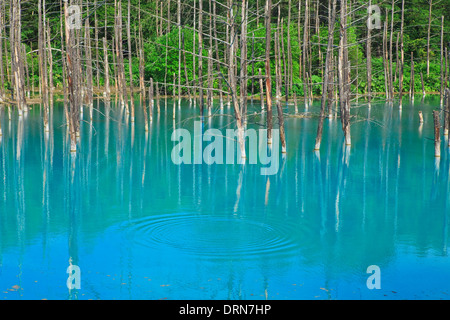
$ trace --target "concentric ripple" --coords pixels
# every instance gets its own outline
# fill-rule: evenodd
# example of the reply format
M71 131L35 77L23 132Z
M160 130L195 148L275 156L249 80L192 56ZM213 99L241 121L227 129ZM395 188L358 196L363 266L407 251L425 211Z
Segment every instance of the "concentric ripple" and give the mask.
M288 254L297 246L292 236L292 230L285 226L272 224L265 221L256 221L245 218L218 216L211 216L170 214L166 215L154 216L132 221L126 227L128 236L135 244L158 249L169 247L177 249L184 253L210 259L219 258L253 258L259 256L271 254L275 255Z

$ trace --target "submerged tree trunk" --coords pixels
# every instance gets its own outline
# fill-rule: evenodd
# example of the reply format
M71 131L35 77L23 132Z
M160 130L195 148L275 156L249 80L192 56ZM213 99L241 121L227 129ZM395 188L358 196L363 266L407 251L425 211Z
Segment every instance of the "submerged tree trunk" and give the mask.
M86 74L86 91L85 102L89 109L89 113L90 121L94 120L93 119L93 79L92 60L91 43L90 30L89 17L85 22L85 52Z
M132 59L131 38L131 24L130 26L131 20L131 0L128 0L128 8L127 13L128 17L127 26L127 33L128 55L129 77L130 96L131 118L131 122L134 123L135 119L135 115L134 96L133 98L134 90L133 80L132 63Z
M404 0L402 0L401 22L400 37L400 56L399 77L399 108L402 108L403 86L404 64L404 39L403 35L404 17Z
M119 100L121 108L125 108L128 115L129 113L127 100L127 91L125 78L124 61L123 55L122 34L122 0L117 0L117 11L115 19L115 29L116 37L115 35L116 49L116 58L117 78L117 84L119 95Z
M203 7L202 0L199 1L199 5L198 38L198 43L199 47L198 49L199 55L198 76L199 93L200 105L200 116L203 117L204 111L204 102L203 89L204 85L203 76L203 58L202 54L203 50Z
M16 103L19 116L22 116L23 112L27 110L27 105L25 91L25 84L24 67L23 58L21 52L21 5L20 0L12 0L11 3L12 8L11 9L12 14L10 18L11 22L10 43L11 41L11 69L14 76L14 84Z
M272 142L272 101L271 72L270 61L271 39L271 20L272 0L266 0L265 15L265 24L266 34L265 38L266 44L265 63L266 83L266 96L267 118L267 133L268 143L271 144Z
M336 11L336 6L337 0L333 0L332 8L330 7L331 1L329 0L329 9L331 12L331 18L328 23L328 40L326 56L324 77L322 93L320 114L318 127L315 144L315 150L320 150L321 141L323 129L323 123L325 115L325 106L327 98L329 82L330 82L330 71L331 61L333 58L332 53L332 49L334 38L335 21ZM328 104L330 104L330 100L328 100Z
M429 9L428 24L427 43L427 55L426 68L427 76L429 76L430 64L430 45L431 27L431 20L432 8L432 4L433 0L429 0Z
M369 108L371 104L371 100L372 74L372 58L371 49L372 51L371 27L367 27L367 33L366 54L366 58L367 80L367 93ZM369 7L371 7L371 0L369 0ZM388 74L385 74L385 78L388 77ZM383 51L385 52L387 51L385 47ZM383 41L383 45L384 43L386 41Z
M350 107L349 98L350 90L349 75L348 54L347 31L347 0L342 0L341 2L340 23L341 27L340 31L339 54L338 64L339 84L340 114L341 112L341 123L345 138L345 145L351 145L350 126Z
M110 89L109 70L109 64L107 46L107 41L105 36L103 39L104 60L104 71L105 77L104 82L105 80L104 87L104 95L107 102L111 101L110 100L110 96L111 92Z
M281 56L280 33L279 28L275 34L275 49L276 83L276 95L277 97L276 102L278 117L279 127L279 131L282 148L282 153L286 153L286 143L285 139L284 120L281 98L282 77L281 70Z
M39 73L40 75L40 87L42 99L43 107L43 111L44 131L49 132L49 100L47 83L48 83L47 79L46 58L46 50L44 50L45 40L43 11L45 10L45 1L39 0L38 5L38 26L39 24L38 33Z
M64 2L65 31L66 41L66 58L65 56L67 74L69 103L69 120L70 148L71 152L77 152L77 134L79 130L79 113L81 101L81 92L80 79L81 75L79 71L80 58L76 49L75 34L75 30L70 25L69 20L68 3Z
M247 76L248 78L247 69L247 18L248 4L247 0L242 0L242 6L241 13L242 17L241 26L241 38L240 36L241 43L240 47L241 51L240 62L240 107L244 125L246 125L247 121L247 85L248 81Z
M238 133L238 142L240 146L241 158L246 158L245 144L244 135L244 126L242 114L242 109L239 105L239 101L237 93L237 82L236 75L237 71L236 60L236 54L237 48L235 38L236 40L237 34L235 23L236 15L232 12L235 11L231 8L229 19L231 44L230 42L230 46L229 63L230 83L230 87L235 117Z

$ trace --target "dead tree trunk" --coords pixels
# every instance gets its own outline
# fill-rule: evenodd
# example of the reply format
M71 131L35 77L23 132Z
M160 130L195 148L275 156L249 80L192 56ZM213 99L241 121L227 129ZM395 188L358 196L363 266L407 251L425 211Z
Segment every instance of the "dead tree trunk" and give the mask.
M444 103L443 107L444 113L444 135L448 136L449 135L450 125L450 89L448 88L446 88L444 94ZM450 141L449 144L450 146Z
M404 15L404 0L402 0L401 24L400 35L400 56L399 77L399 108L402 108L403 85L404 62L404 46L403 35Z
M4 102L6 100L6 96L4 87L5 83L4 69L3 52L3 40L2 42L3 36L5 23L4 19L3 10L3 3L0 7L0 102Z
M366 58L367 80L367 93L369 108L371 104L371 98L372 76L372 58L371 51L372 47L371 34L371 27L367 27L367 33L366 54ZM371 0L369 0L369 8L372 5ZM385 78L388 77L388 74L385 74ZM385 41L383 41L384 45ZM387 50L383 50L384 52Z
M321 141L323 129L323 122L325 117L325 113L326 103L330 78L330 71L331 61L333 58L332 53L332 49L334 38L334 34L336 11L336 5L337 1L333 0L332 8L330 5L331 1L329 0L329 9L331 12L331 18L328 23L328 40L326 56L325 67L325 71L323 84L320 115L318 127L315 144L315 150L320 150ZM327 102L330 104L330 101Z
M435 157L440 157L440 145L441 141L440 136L440 126L439 115L439 111L435 110L434 112L433 110L434 128L434 132L435 152Z
M272 0L266 0L265 15L265 24L266 34L265 38L266 44L265 67L266 79L266 95L267 117L267 133L268 143L271 144L272 142L272 102L271 71L270 62L271 40L271 18L272 4Z
M51 43L51 33L50 22L51 21L47 20L46 37L46 46L48 62L48 76L49 96L49 100L50 110L52 110L53 106L54 95L54 91L53 70L53 57ZM24 59L26 58L24 55ZM45 21L44 24L45 26Z
M77 45L75 41L75 29L70 25L69 18L68 3L64 2L65 33L66 47L66 58L65 56L68 84L69 106L69 120L70 148L71 152L77 152L77 133L79 129L79 113L81 101L81 94L80 89L81 89L79 67L80 61L79 52L75 49Z
M241 51L240 62L240 104L241 112L243 119L243 123L245 127L247 120L247 86L248 82L247 65L248 61L247 60L247 22L248 0L242 0L241 17L242 15L241 26L241 36L240 38L241 42L240 47Z
M230 38L231 40L230 45L229 64L230 82L230 86L235 117L238 133L238 141L240 146L241 156L242 158L246 158L245 144L244 135L244 125L241 111L243 110L239 105L239 101L237 93L237 85L236 72L237 74L236 55L237 47L235 39L238 37L235 24L236 14L231 6L230 11L229 21L228 22L230 26Z
M116 64L118 81L119 100L121 107L126 109L127 116L129 113L127 100L127 90L126 86L124 65L122 37L122 0L117 0L117 11L115 19L115 30L116 34L115 38L116 46Z
M110 88L109 71L109 64L107 46L107 41L105 36L103 39L104 60L104 78L105 76L104 83L104 95L107 102L111 101L110 100L110 96L111 92Z
M414 85L414 59L413 52L411 52L411 65L410 88L410 96L413 101L414 99L415 90Z
M349 96L350 88L349 77L348 54L347 31L347 0L342 0L341 2L340 23L341 27L340 31L339 54L338 64L339 84L339 92L340 106L341 120L342 128L344 133L346 145L351 145L350 126L350 111Z
M85 104L89 107L89 111L90 121L94 120L93 119L93 80L92 59L91 42L90 31L90 27L89 18L87 18L85 22L85 52L86 74L86 87Z
M200 0L199 3L199 10L198 33L198 38L199 44L198 42L199 48L198 47L199 56L198 60L199 58L198 64L199 62L198 71L199 75L198 76L199 93L200 105L200 116L203 117L204 111L204 102L203 89L204 85L203 76L203 59L202 55L203 49L203 7L202 0Z
M150 79L149 94L149 119L151 123L153 120L154 101L154 87L153 78Z
M264 111L264 80L263 82L262 72L260 68L258 74L259 82L260 92L260 96L261 110Z
M393 101L394 92L393 83L393 38L394 10L394 6L395 0L392 0L391 9L391 21L390 34L389 55L389 101Z
M309 20L310 16L309 9L310 3L309 5L309 0L305 0L305 13L304 26L303 33L304 31L303 40L302 50L303 56L302 66L303 72L304 94L305 104L305 108L307 109L309 105L308 100L309 102L308 81L308 73L306 67L306 63L310 60L308 56L309 33Z
M210 117L212 114L213 94L213 80L212 73L213 69L212 54L212 49L211 47L208 51L208 64L207 85L207 100L208 116Z
M181 103L181 56L182 52L181 47L182 47L181 42L181 14L181 0L177 0L177 14L178 34L178 104L180 107Z
M431 21L432 5L432 1L434 0L429 0L429 10L428 23L427 42L427 58L426 65L427 77L429 76L430 62L430 45L431 27Z
M275 49L276 83L276 95L277 97L276 102L278 117L279 127L279 131L282 148L282 153L286 153L286 145L285 136L284 121L282 105L281 98L282 83L281 64L281 59L282 59L281 55L282 53L280 41L280 30L279 28L275 34Z
M38 26L39 24L38 33L38 46L40 85L41 97L42 95L43 111L44 131L49 133L49 100L47 82L47 72L46 65L47 61L46 56L46 50L44 50L45 43L44 22L43 12L45 9L45 4L40 0L39 0L38 5Z
M131 38L131 0L128 0L128 8L127 13L128 17L127 26L127 32L128 56L129 78L130 96L131 118L131 123L134 123L135 119L135 115L134 96L133 98L134 90L133 80L132 65L132 59Z
M145 72L145 64L144 53L143 46L144 48L143 40L143 36L141 20L141 13L140 0L139 3L139 7L138 20L139 26L138 30L139 34L138 40L139 60L139 76L140 92L143 99L145 102L146 95L145 84L144 80Z
M218 75L219 73L218 81L219 93L219 97L220 107L223 108L223 95L222 91L223 87L222 78L220 75L221 73L221 67L219 61L220 61L219 52L218 40L217 25L217 19L215 18L213 20L213 26L215 42L216 57L217 63L216 62L217 69ZM213 4L213 16L216 17L217 14L216 9L216 1L214 1Z
M440 102L441 106L443 105L444 91L444 69L443 62L445 61L444 52L444 16L441 16L441 40L440 47L441 59L440 70L441 71L440 78L441 82L440 93Z
M182 49L184 66L185 80L186 85L190 84L189 83L189 82L186 57L185 46L184 31L182 34ZM192 101L191 91L188 85L187 90L188 96L190 101Z
M27 105L25 91L24 66L21 51L21 5L20 0L12 0L11 3L12 8L11 21L11 34L10 38L11 44L11 61L12 71L14 78L16 101L19 116L22 116L23 112L27 110Z

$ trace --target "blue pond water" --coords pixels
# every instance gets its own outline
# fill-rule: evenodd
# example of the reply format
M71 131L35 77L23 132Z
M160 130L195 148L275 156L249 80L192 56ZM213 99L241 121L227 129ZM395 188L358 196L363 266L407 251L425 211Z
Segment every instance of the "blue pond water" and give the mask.
M449 241L450 181L448 140L443 138L441 159L435 162L434 153L432 111L438 107L437 100L432 98L424 102L404 103L401 112L397 105L374 104L369 110L365 105L353 106L352 145L349 150L344 147L339 119L325 120L322 148L319 154L313 152L317 123L315 118L286 117L287 155L281 158L277 175L265 176L260 174L261 164L175 165L171 159L173 129L182 127L192 132L198 111L183 101L173 121L171 99L166 107L163 99L161 114L154 113L149 134L144 134L142 112L138 105L136 124L124 123L115 107L109 108L99 101L91 125L88 120L89 112L85 110L78 155L71 157L61 104L55 106L51 135L44 135L40 106L34 106L23 120L19 121L16 114L10 123L3 109L1 118L3 133L0 149L0 299L426 299L450 299L450 260L447 248ZM233 129L232 110L225 107L222 115L219 107L214 108L212 118L204 121L205 128ZM68 290L66 270L71 263L80 267L80 289ZM379 267L381 289L369 289L367 268L373 264ZM250 105L249 127L258 129L265 119L253 114L259 107ZM424 111L425 123L419 126L418 110ZM292 114L294 108L288 105L284 110ZM316 104L310 111L317 112Z

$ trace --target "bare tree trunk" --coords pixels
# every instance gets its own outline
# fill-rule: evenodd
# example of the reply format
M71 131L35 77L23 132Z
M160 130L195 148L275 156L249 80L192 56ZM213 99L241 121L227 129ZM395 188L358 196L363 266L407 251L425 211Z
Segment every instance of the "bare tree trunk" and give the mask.
M450 123L450 89L448 88L446 88L444 94L444 103L443 107L444 113L444 135L447 136L449 135ZM450 141L449 144L450 146Z
M372 50L371 28L369 28L371 27L367 28L367 32L366 53L366 59L367 79L367 90L368 100L369 108L371 104L371 100L372 74L372 61L371 48ZM371 0L369 0L369 6L370 8L372 4ZM388 77L388 74L385 74L385 78ZM386 50L383 50L383 55ZM383 41L383 45L384 43L386 41Z
M248 20L247 16L248 6L248 0L242 0L242 6L241 13L242 17L241 26L241 35L240 39L241 41L240 48L241 46L240 67L240 104L241 112L243 119L244 127L247 123L247 86L248 82L247 65L247 26Z
M292 90L293 84L293 73L292 56L292 52L291 35L290 31L291 19L291 0L289 0L288 5L288 13L287 34L287 49L288 69L288 80L287 87L288 87L287 91L289 94Z
M153 78L150 79L149 94L149 111L150 117L149 115L150 121L151 123L153 120L154 101L154 87Z
M101 91L100 90L100 81L99 56L99 36L97 10L97 0L95 0L94 3L94 9L95 7L94 16L94 25L95 31L94 29L95 45L95 56L96 62L95 60L96 66L96 84L97 92Z
M221 67L219 61L220 61L219 52L218 38L217 27L217 19L215 18L213 20L213 26L215 42L216 58L217 62L216 64L218 75L219 100L220 106L222 109L223 107L223 91L222 93L223 87L222 76L220 76L221 72ZM217 14L216 9L216 1L213 1L213 12L214 18ZM226 57L225 60L226 62Z
M90 29L90 22L88 17L85 22L85 46L86 80L86 93L85 100L86 104L89 108L89 113L90 121L94 120L93 119L93 81L92 58L91 44Z
M394 92L393 85L393 34L394 14L394 6L395 0L392 0L391 11L391 23L389 53L389 101L393 101Z
M177 14L178 34L178 59L179 63L178 68L178 104L180 107L181 103L181 53L182 55L181 45L181 0L177 0Z
M410 88L410 96L413 101L414 99L415 90L414 85L414 59L413 52L411 52L411 65Z
M325 106L327 98L329 84L330 78L330 71L331 61L333 57L332 54L332 48L334 39L334 35L336 12L336 5L337 1L333 0L332 7L331 6L331 0L329 0L329 13L331 10L331 17L328 23L328 40L326 56L325 67L325 71L323 84L320 115L318 127L315 144L315 150L320 150L322 134L323 130L323 123L325 115ZM327 102L330 104L330 101Z
M389 60L387 46L387 31L388 21L384 21L383 36L383 41L382 39L383 45L383 50L382 48L383 54L383 60L385 87L385 92L387 100L389 100L390 88L389 64ZM371 78L368 78L368 82L370 81L371 83ZM370 101L369 104L370 106Z
M207 100L208 116L210 117L212 114L213 94L213 80L212 73L213 69L212 54L212 49L211 47L208 51L208 65L207 84L208 88L207 89Z
M131 123L134 123L135 119L135 115L134 96L133 98L134 92L133 78L132 67L132 59L131 38L131 0L128 0L128 8L127 13L128 17L127 26L127 33L128 55L129 77L130 95L131 117Z
M272 103L271 72L270 62L271 40L271 18L272 4L272 0L266 0L265 15L265 24L266 34L265 38L266 44L265 70L266 76L266 94L267 116L267 127L268 143L271 144L272 142Z
M440 157L440 145L441 141L440 136L440 126L439 115L439 111L435 110L434 112L433 110L434 126L434 132L435 152L435 157Z
M71 144L70 145L70 152L77 152L77 133L79 129L79 113L81 101L80 100L80 74L78 65L80 61L76 48L75 37L75 30L70 28L69 21L68 2L64 2L65 31L66 39L66 65L68 81L69 105L69 131Z
M404 46L403 35L404 15L404 0L402 0L401 24L400 35L400 56L399 77L399 108L402 108L403 85L404 62Z
M104 78L105 76L104 83L105 81L104 88L104 95L107 102L111 101L110 100L110 96L111 92L110 88L109 71L109 64L107 46L107 41L105 36L103 39L104 60Z
M282 153L286 153L286 143L285 136L284 121L282 105L281 100L282 80L281 69L281 59L282 59L281 55L282 53L280 41L280 30L279 28L275 34L275 49L276 83L276 93L277 97L276 102L278 117L279 127L279 131L282 148Z
M193 70L192 75L193 73L193 86L192 84L193 90L192 88L193 96L193 100L194 108L196 105L196 71L195 73L196 67L196 53L195 55L196 49L196 17L197 19L196 8L197 0L194 0L194 12L193 17L194 15L193 30L193 49L192 53L193 65ZM228 24L227 27L228 29Z
M428 23L427 42L427 63L426 65L427 77L429 76L430 62L430 44L431 26L431 21L432 5L432 1L434 0L429 0L429 10Z
M126 113L129 114L128 105L127 91L125 78L124 61L123 56L122 33L122 0L117 0L117 11L115 19L115 26L116 34L115 38L116 46L116 59L117 77L119 96L119 100L121 107L126 109Z
M424 73L420 72L421 81L422 89L422 94L424 98L426 94L425 91L424 83L423 74Z
M440 102L441 106L443 105L444 91L444 69L443 62L445 61L444 50L444 16L441 16L441 52L440 50L441 56L441 62L440 69L441 73L440 78L441 82L440 95Z
M198 69L199 75L199 83L198 81L199 86L200 112L200 116L203 117L204 111L204 102L203 89L204 85L203 76L203 59L202 55L203 49L203 7L202 0L200 0L199 3L199 15L198 28L198 32L199 50L198 48L199 56L199 62L198 60L199 65Z
M305 104L305 108L307 109L309 105L308 78L308 72L306 72L306 64L310 60L308 56L309 32L309 20L310 16L309 9L310 3L309 5L309 0L305 0L305 11L304 28L303 33L304 31L303 40L303 62L302 60L303 66L302 65L303 72L304 94ZM309 71L311 71L310 68ZM311 75L310 72L309 75Z
M143 100L145 100L146 96L145 84L144 80L145 72L145 66L144 51L143 36L141 20L141 13L140 0L139 3L139 7L138 20L139 26L138 30L139 34L138 42L139 58L139 76L140 92L142 96Z
M244 125L242 115L242 109L239 105L239 102L237 94L237 82L236 75L237 71L236 60L236 54L237 48L236 41L234 41L237 37L237 33L235 25L236 13L235 15L231 7L228 23L230 26L230 38L231 38L229 60L230 88L232 95L232 101L234 109L235 117L238 133L238 141L240 146L241 154L241 158L246 158L245 144L244 135Z
M259 79L260 95L261 110L264 111L264 85L263 81L262 72L260 68L258 74Z
M348 56L347 29L347 0L342 0L341 3L340 21L341 27L340 33L339 52L338 66L339 80L340 111L341 115L341 121L344 134L345 140L346 145L351 145L350 126L350 113L349 94L350 88L349 79Z
M64 111L66 122L66 126L69 127L70 120L69 115L68 102L69 104L68 97L67 86L66 65L66 55L64 43L64 32L63 19L61 18L60 21L60 27L61 47L62 69L62 85L64 100ZM60 0L61 13L61 17L63 16L64 16L64 9L62 4L62 0Z
M188 73L187 66L186 55L185 48L184 31L182 34L182 49L184 65L185 81L186 85L190 84L189 83ZM189 87L187 87L187 91L190 102L192 98L191 94L191 91Z
M45 9L45 1L39 0L38 5L38 22L39 26L38 31L38 46L39 64L40 84L42 100L43 103L44 131L49 132L49 100L47 85L47 76L46 61L47 63L46 54L46 50L44 50L45 42L45 38L44 19L43 12Z
M2 0L2 3L0 7L0 102L4 102L6 100L6 96L4 87L5 83L4 67L3 54L3 42L2 42L4 30L5 23L5 19L3 13L4 5Z

